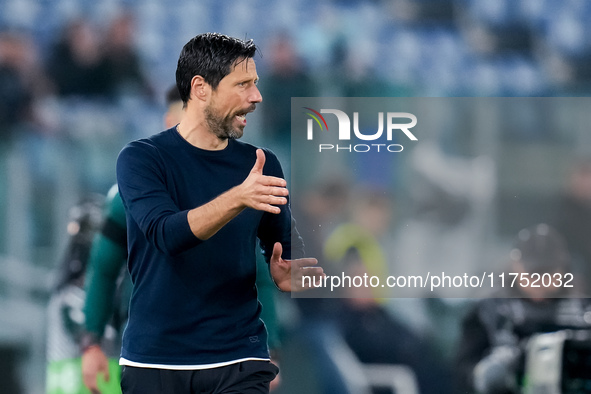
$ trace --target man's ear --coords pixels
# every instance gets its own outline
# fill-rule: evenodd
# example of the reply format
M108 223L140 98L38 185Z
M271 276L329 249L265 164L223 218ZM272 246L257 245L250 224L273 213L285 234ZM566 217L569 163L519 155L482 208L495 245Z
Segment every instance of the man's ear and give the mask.
M197 99L195 100L200 100L205 101L211 92L211 86L206 82L202 76L197 75L192 78L191 83L191 97Z

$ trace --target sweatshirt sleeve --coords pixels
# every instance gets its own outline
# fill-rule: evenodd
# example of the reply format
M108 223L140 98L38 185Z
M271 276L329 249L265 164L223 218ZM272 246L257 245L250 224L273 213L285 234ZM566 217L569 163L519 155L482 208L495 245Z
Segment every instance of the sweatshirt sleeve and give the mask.
M144 141L137 141L129 144L120 152L117 162L117 177L120 194L129 217L135 222L148 241L158 250L163 253L172 256L179 254L203 242L192 233L187 218L188 210L180 210L173 200L166 186L166 170L163 161L155 147Z
M125 212L115 186L109 194L106 203L104 215L104 223L100 232L95 235L92 245L88 264L89 268L85 284L87 292L85 304L85 320L86 330L99 338L103 337L104 330L113 312L115 291L117 280L125 264L127 255L126 241Z

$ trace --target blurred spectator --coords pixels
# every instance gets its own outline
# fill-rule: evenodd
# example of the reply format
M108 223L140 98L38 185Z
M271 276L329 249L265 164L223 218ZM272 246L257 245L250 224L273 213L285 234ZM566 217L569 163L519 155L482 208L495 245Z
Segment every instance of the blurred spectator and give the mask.
M39 66L39 61L36 47L30 38L24 33L6 31L0 33L0 144L10 138L18 124L34 120L33 101L47 91L47 80L44 76Z
M307 236L306 249L307 253L317 256L321 256L323 252L323 244L327 237L342 220L346 210L349 198L350 190L350 185L343 177L333 174L314 183L300 196L294 196L292 201L294 216L298 218L298 226L301 230L302 237Z
M95 29L87 20L81 18L73 21L65 27L60 38L53 48L48 65L48 71L56 86L58 96L108 97L112 93L114 82L107 62L101 52L99 37Z
M29 108L31 97L19 75L18 66L19 45L18 38L12 36L7 33L3 33L0 37L0 137L3 141L9 139L14 127L22 118Z
M305 353L303 357L310 366L311 370L300 377L292 377L293 386L299 389L293 393L302 392L301 378L309 380L308 374L312 374L316 390L305 388L305 392L316 392L320 394L340 393L345 394L365 394L363 383L358 377L361 373L358 361L345 342L336 323L336 316L338 312L338 300L331 298L324 288L310 289L305 296L293 298L300 318L298 327L294 329L290 340L292 350ZM305 240L306 254L322 257L324 241L337 224L341 222L347 205L350 185L342 177L332 176L313 182L301 196L292 200L293 216L298 218L298 229ZM303 367L292 365L290 373ZM289 386L289 375L285 380Z
M591 304L588 299L568 298L576 295L567 288L553 285L544 286L542 282L539 286L505 286L498 296L515 298L487 298L477 303L463 320L463 331L457 355L457 392L492 394L521 393L526 384L535 385L530 376L526 379L525 372L528 342L535 334L555 332L562 330L591 330L591 323L587 317L591 311ZM517 274L550 274L553 279L557 273L561 275L570 271L570 256L564 239L555 229L545 224L539 224L522 230L518 234L510 254L510 264L508 271ZM556 374L567 377L567 371L558 371L546 370L547 375ZM554 365L564 365L559 359ZM560 392L586 392L585 391L567 391ZM581 359L582 364L588 362Z
M142 95L153 97L153 91L142 69L141 60L136 50L134 40L134 19L131 14L125 13L115 18L111 23L108 28L103 46L105 59L110 76L112 80L114 92L117 96L126 95Z
M388 273L387 260L382 244L387 238L393 215L393 206L392 197L383 190L372 190L359 191L351 203L350 220L340 225L331 233L326 241L323 254L327 259L335 264L336 274L340 274L343 270L351 272L351 276L359 274L359 271L364 271L370 276L376 276L384 279ZM354 298L371 298L384 296L380 288L367 288L362 286L357 288L345 289L345 297Z
M410 89L395 84L379 75L376 71L371 56L361 56L358 52L345 47L346 43L342 43L342 61L337 61L336 65L343 71L335 82L341 86L343 97L410 97L414 94Z
M10 344L0 343L0 378L2 382L2 389L4 393L19 394L24 393L22 386L18 379L18 373L17 371L20 360L23 355L21 350Z
M14 183L11 185L11 178L10 163L14 163L17 156L13 153L18 139L28 131L38 131L37 127L41 121L36 103L48 90L48 81L42 72L36 46L34 42L27 32L6 30L0 32L0 252L10 248L8 244L12 243L8 234L14 229L8 223L10 205L10 195L15 193ZM32 155L21 155L28 160Z
M313 183L301 196L295 195L291 203L294 217L297 217L298 229L301 235L306 241L306 253L315 256L324 256L324 244L329 235L333 232L336 226L343 221L349 200L350 186L347 181L337 176L332 176ZM310 289L307 293L314 297L294 298L303 319L313 320L330 318L335 312L332 299L322 299L325 289L318 289ZM322 267L330 274L333 269L332 267Z
M591 284L589 278L591 278L591 159L585 159L579 161L573 165L568 179L567 188L562 197L556 213L555 226L564 236L567 243L573 259L573 268L577 274L577 278L583 277L582 284L587 292L591 289Z
M431 340L416 333L404 322L400 321L385 308L384 299L378 298L385 295L380 287L375 288L369 286L343 287L343 297L340 301L339 313L335 317L346 342L360 361L365 364L391 364L408 366L414 373L421 393L450 393L450 373L445 366L442 357L438 356ZM389 232L394 209L392 197L380 190L369 190L361 193L353 203L351 221L336 228L326 242L325 255L328 259L339 263L341 272L350 277L376 276L382 280L387 277L387 257L381 244ZM373 393L389 393L389 390L373 387Z
M47 308L47 347L46 351L47 363L47 370L46 393L51 394L62 393L70 388L82 387L82 375L67 372L79 370L78 347L78 341L83 331L84 323L84 315L82 310L84 303L84 278L90 253L93 238L102 223L102 217L101 213L104 202L104 197L100 195L89 195L78 204L70 209L70 220L67 227L69 237L64 256L60 264L56 269L57 283L51 295Z
M266 104L262 106L263 112L263 132L266 139L280 144L289 145L291 132L291 97L313 97L317 95L317 91L298 54L290 37L284 33L279 33L272 40L267 51L270 70L261 81L261 92Z

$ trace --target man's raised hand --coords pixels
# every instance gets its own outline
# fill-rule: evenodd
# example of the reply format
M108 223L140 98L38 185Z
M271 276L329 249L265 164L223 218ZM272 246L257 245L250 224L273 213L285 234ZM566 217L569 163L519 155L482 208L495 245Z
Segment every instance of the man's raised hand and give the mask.
M314 258L305 258L290 260L285 260L281 257L282 253L282 246L280 242L275 242L272 254L270 261L270 272L277 287L283 291L300 291L309 289L312 283L319 283L325 276L323 269L317 266L318 261ZM303 278L305 275L310 280L304 281Z
M241 185L242 197L242 201L244 205L251 208L276 214L280 213L280 209L277 205L284 205L288 203L286 197L289 193L286 187L286 181L281 178L263 175L263 169L265 162L265 155L262 149L257 149L256 154L256 161L248 176Z
M205 241L215 234L225 225L247 207L276 214L281 212L280 206L288 203L286 197L289 193L286 187L286 181L281 178L263 175L263 169L265 162L265 153L260 149L256 150L256 161L247 177L241 184L234 187L211 201L188 212L187 217L191 230L196 237Z

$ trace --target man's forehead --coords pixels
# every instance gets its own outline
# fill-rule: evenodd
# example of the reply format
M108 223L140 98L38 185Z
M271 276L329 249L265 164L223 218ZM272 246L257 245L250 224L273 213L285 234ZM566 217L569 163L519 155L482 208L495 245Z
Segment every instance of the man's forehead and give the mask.
M252 74L256 77L256 67L254 59L250 58L245 59L239 59L232 65L231 72L227 75L234 74L236 75L241 74Z

